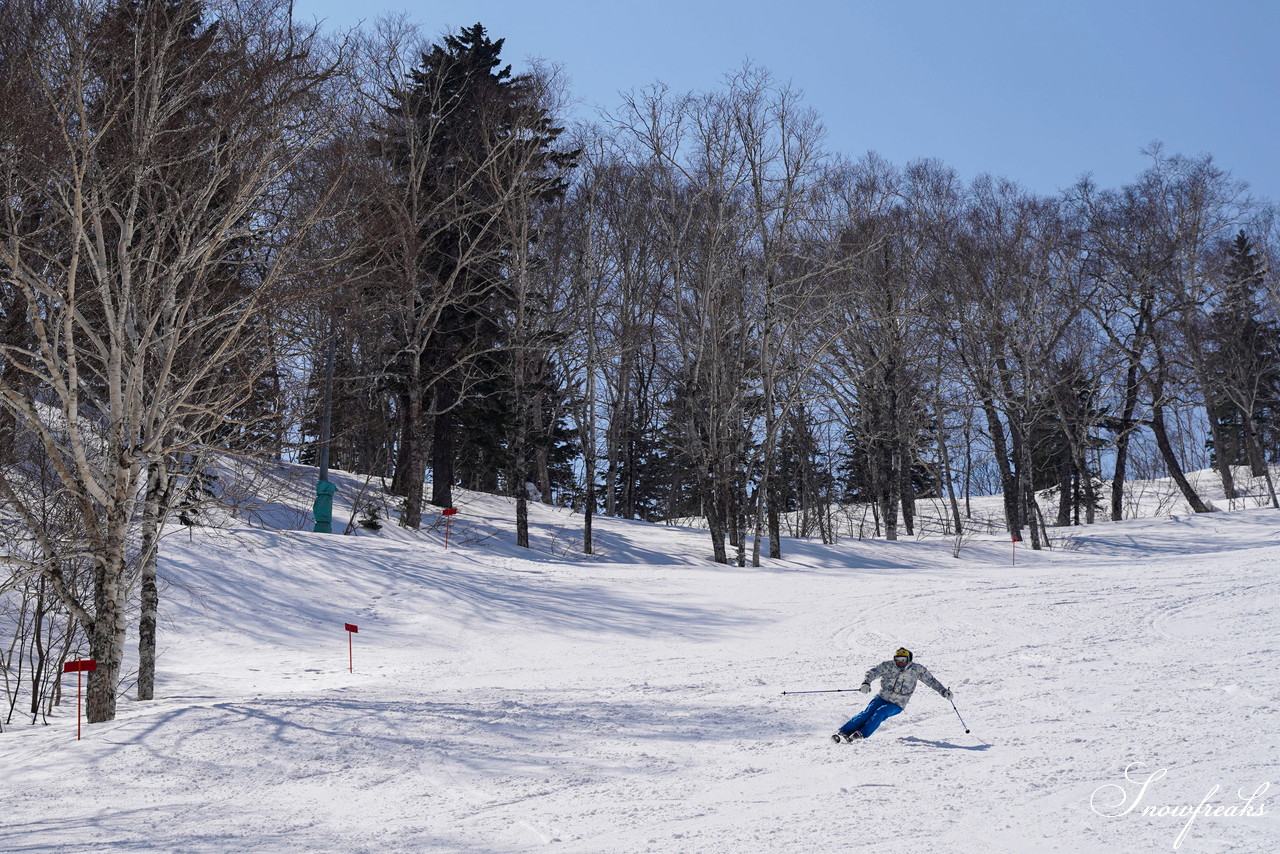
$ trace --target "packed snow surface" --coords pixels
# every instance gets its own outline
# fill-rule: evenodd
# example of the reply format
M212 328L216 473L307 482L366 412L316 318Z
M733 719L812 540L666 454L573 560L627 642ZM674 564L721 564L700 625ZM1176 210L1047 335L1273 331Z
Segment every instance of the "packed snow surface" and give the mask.
M506 499L472 495L464 502L447 552L439 528L414 536L393 527L359 536L324 535L257 525L175 532L163 545L164 600L157 701L122 700L118 720L86 727L78 742L73 700L46 726L11 726L0 738L0 850L8 852L645 852L1280 852L1280 512L1264 509L1073 527L1054 550L1037 552L975 537L954 558L949 540L784 542L784 557L757 569L713 565L705 531L596 519L597 558L572 555L582 518L566 511L534 507L534 550L513 547ZM901 645L954 691L957 709L922 684L908 707L865 742L835 746L828 736L868 701L861 693L781 694L785 691L850 688Z

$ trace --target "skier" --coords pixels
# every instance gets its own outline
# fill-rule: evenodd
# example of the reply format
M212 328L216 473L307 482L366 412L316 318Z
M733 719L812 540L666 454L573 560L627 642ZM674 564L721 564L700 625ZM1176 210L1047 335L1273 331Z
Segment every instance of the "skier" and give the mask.
M889 717L901 713L915 689L918 680L922 680L947 700L952 699L952 692L941 684L923 665L913 663L911 650L899 647L891 661L886 661L869 670L860 688L861 693L870 693L872 679L881 678L881 689L865 709L841 727L832 737L833 742L845 743L870 737L877 727Z

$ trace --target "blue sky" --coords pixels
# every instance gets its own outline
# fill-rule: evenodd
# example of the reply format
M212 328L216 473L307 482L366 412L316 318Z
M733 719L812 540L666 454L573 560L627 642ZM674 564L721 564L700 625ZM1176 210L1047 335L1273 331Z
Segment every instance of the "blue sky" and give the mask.
M1014 179L1039 192L1054 192L1088 171L1105 187L1130 181L1148 162L1140 151L1156 139L1170 152L1208 153L1261 196L1280 202L1280 0L1077 0L1073 2L994 0L893 2L794 0L786 3L658 0L632 4L596 0L459 0L451 2L296 0L299 16L325 18L332 29L350 27L389 11L405 11L432 36L480 21L494 37L506 38L505 57L519 69L533 56L563 65L583 114L619 103L617 93L660 80L678 91L715 88L723 74L749 58L800 89L828 126L828 147L854 157L872 149L899 165L917 157L937 157L967 178L986 172Z

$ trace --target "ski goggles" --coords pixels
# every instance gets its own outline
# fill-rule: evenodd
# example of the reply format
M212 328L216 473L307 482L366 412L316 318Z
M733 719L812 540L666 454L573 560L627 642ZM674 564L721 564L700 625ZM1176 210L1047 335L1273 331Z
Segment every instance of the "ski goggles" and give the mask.
M907 664L909 659L905 656L895 656L893 660L896 664L903 665Z

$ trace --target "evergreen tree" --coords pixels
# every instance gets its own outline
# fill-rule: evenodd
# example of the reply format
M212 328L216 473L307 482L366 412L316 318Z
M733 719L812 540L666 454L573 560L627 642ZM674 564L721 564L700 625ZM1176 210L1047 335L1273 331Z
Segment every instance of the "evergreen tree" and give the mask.
M1265 271L1249 237L1241 230L1228 248L1218 303L1209 318L1210 366L1216 389L1211 401L1209 415L1217 424L1218 446L1208 442L1215 463L1223 459L1230 465L1249 465L1255 477L1263 476L1266 463L1276 461L1280 443L1280 327L1262 318L1257 296L1264 284Z
M1056 492L1059 501L1056 525L1080 524L1080 512L1083 508L1088 515L1097 510L1098 502L1096 487L1101 482L1098 474L1089 467L1088 453L1106 447L1108 442L1094 432L1094 427L1105 427L1110 423L1094 404L1098 390L1096 385L1079 387L1070 381L1069 373L1053 387L1049 395L1062 396L1068 405L1059 409L1048 396L1037 396L1031 400L1031 414L1026 436L1031 462L1031 489L1037 492L1048 490ZM1068 413L1066 422L1060 412Z
M560 197L568 187L563 176L577 155L554 147L562 129L554 125L531 75L515 75L500 61L503 39L491 40L479 22L431 47L403 86L391 91L377 150L402 172L402 190L419 198L415 262L420 293L415 304L429 314L427 341L407 357L423 363L405 374L431 385L433 504L450 506L458 459L479 443L486 451L480 458L467 456L469 480L494 484L498 470L481 476L476 465L502 465L503 427L516 416L504 404L501 375L510 364L494 353L510 343L503 322L513 298L506 277L514 239L504 214L515 202L540 203ZM425 396L401 407L416 426L427 403Z
M852 503L868 503L878 501L887 493L887 481L894 476L892 461L898 459L899 451L888 441L873 437L869 438L855 425L845 433L845 447L838 456L837 473L840 481L842 500ZM914 437L908 455L902 459L908 465L899 474L910 487L911 497L916 500L938 496L940 486L936 471L921 458L917 449L929 447L931 438L930 427L926 426Z
M775 458L775 476L770 479L769 513L797 514L790 529L800 537L808 537L818 530L829 540L826 524L826 508L832 498L833 479L827 469L806 408L800 406L788 413Z

